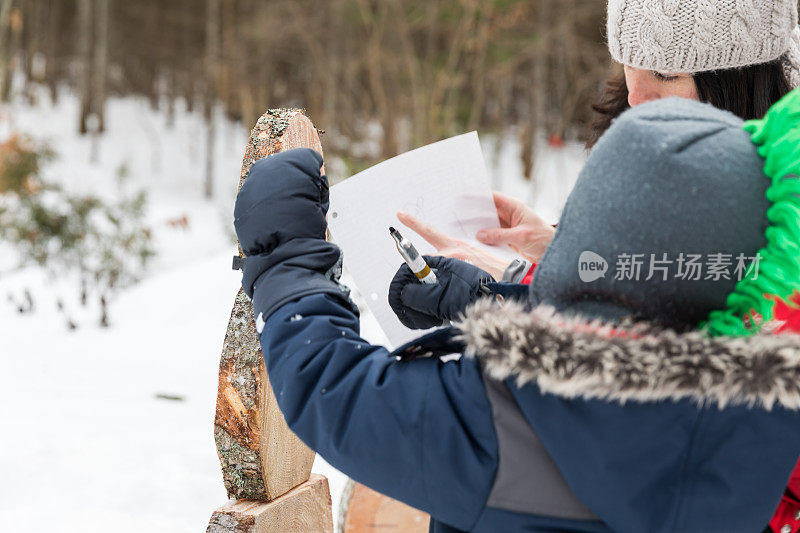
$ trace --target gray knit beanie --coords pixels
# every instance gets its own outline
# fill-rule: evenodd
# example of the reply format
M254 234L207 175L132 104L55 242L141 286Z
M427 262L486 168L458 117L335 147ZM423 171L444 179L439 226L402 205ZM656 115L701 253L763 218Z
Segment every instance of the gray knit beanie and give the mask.
M555 235L535 271L529 294L534 304L548 304L565 313L613 321L630 314L677 328L696 324L708 317L712 310L725 308L726 299L736 286L737 275L721 276L708 276L713 256L730 258L734 265L739 254L752 258L766 245L767 211L770 205L765 193L771 181L763 174L764 162L738 117L707 104L681 98L666 98L636 106L622 114L594 147L567 201ZM703 273L694 278L680 275L686 272L679 259L684 254L694 254L701 259ZM579 269L587 253L590 261L604 262L607 268L601 277L585 278ZM641 267L632 266L637 256ZM659 263L665 270L653 269Z
M740 67L773 61L785 55L784 67L791 86L800 87L800 33L797 0L608 0L608 41L611 54L615 60L628 66L671 73L691 73Z

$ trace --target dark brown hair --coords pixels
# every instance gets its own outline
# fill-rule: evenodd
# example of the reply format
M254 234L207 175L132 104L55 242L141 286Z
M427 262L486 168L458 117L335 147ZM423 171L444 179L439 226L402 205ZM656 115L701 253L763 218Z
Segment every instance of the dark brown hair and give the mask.
M700 100L721 109L727 110L746 120L762 117L771 106L790 91L790 86L784 72L781 59L770 62L738 68L697 73L693 76ZM613 120L630 107L628 103L628 92L624 74L614 73L606 80L605 87L598 100L592 107L596 113L596 118L591 124L586 145L590 149L610 126Z

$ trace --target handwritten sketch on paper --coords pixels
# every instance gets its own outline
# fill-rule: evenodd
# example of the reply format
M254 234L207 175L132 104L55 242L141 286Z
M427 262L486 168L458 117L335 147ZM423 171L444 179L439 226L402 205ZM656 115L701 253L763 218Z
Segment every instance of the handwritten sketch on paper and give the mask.
M484 249L510 262L516 256L511 249L485 246L474 239L474 235L479 229L500 226L491 194L489 179L476 131L435 143L398 156L374 166L332 187L330 194L331 202L328 218L332 238L343 250L344 264L390 342L395 347L416 337L423 332L408 329L399 322L388 304L388 286L397 269L403 262L388 232L389 226L394 226L414 243L423 255L435 255L435 249L415 233L397 220L396 212L405 211L452 236Z

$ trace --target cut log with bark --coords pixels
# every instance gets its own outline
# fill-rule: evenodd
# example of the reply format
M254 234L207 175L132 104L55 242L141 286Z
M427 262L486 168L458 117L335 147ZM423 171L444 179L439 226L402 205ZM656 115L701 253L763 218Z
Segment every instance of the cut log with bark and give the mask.
M236 298L226 334L220 363L219 382L214 431L216 445L222 468L224 483L230 498L256 500L273 500L309 479L314 455L288 428L270 387L254 319L252 303L241 288ZM239 183L239 189L246 179L253 164L263 157L297 147L311 147L322 153L319 137L310 120L297 109L268 110L258 121L252 132L246 148Z
M331 509L331 499L327 478L313 473L308 481L273 501L267 502L250 500L230 501L213 513L206 533L334 533Z
M339 530L343 533L376 533L386 531L395 531L407 533L427 533L429 529L430 517L425 513L373 490L350 479L343 493L340 505Z
M224 484L229 496L238 499L272 500L308 479L315 455L288 428L269 385L250 300L241 288L235 302L226 334L220 366L218 396L214 432L217 450L222 466Z
M268 155L299 147L309 147L323 153L318 131L314 127L311 121L304 115L301 109L271 109L264 113L258 120L251 132L244 156L240 177L239 187L240 189L249 174L250 169L256 161ZM322 171L324 175L325 170L323 165Z

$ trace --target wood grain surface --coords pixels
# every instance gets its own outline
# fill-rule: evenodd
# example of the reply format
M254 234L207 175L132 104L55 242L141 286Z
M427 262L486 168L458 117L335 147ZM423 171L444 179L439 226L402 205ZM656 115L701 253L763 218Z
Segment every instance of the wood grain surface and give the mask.
M341 519L340 523L341 533L373 533L382 532L427 533L429 529L430 518L427 514L373 490L363 485L350 481L343 494Z
M327 478L313 473L309 480L282 496L271 502L265 502L254 500L232 500L215 511L212 516L206 533L334 533L331 511L331 500Z
M223 480L229 497L236 499L273 500L309 479L314 455L288 428L269 385L251 303L241 288L236 296L225 336L220 363L218 392L214 428L215 441L222 468ZM319 136L311 121L298 109L273 109L261 116L252 131L246 147L239 182L239 189L246 179L253 164L263 157L297 147L310 147L322 152ZM243 257L241 247L238 254Z

